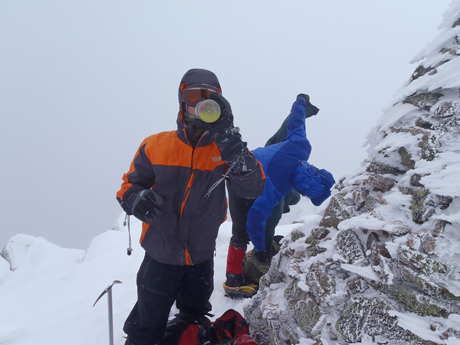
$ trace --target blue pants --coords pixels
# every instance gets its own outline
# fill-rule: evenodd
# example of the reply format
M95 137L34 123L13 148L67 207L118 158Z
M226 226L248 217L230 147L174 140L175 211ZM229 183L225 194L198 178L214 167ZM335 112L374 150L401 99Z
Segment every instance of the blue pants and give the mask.
M180 266L163 264L154 260L146 253L145 257L137 274L137 284L138 300L125 322L123 330L131 341L138 345L153 345L160 341L165 331L169 315L174 302L181 313L186 313L199 316L203 316L211 310L209 300L213 290L213 258L201 264L189 266Z

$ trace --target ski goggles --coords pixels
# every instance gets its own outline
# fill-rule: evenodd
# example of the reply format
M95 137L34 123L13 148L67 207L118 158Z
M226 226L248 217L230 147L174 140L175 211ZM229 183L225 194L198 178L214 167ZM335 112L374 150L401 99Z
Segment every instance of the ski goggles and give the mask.
M197 104L201 100L205 99L209 99L209 95L218 93L222 92L217 88L209 85L201 84L199 85L191 85L184 88L182 92L181 98L182 102L192 106Z

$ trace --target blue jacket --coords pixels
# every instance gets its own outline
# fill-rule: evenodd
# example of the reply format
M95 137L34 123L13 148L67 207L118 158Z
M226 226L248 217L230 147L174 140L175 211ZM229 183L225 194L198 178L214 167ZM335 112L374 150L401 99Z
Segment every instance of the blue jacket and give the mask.
M247 231L257 252L265 250L265 222L270 216L274 207L294 188L304 195L308 196L315 205L319 205L331 195L330 189L335 182L331 174L324 169L320 170L307 162L312 149L306 135L305 116L307 109L307 104L305 98L299 97L294 103L287 121L287 134L286 141L256 149L252 151L262 165L266 179L264 191L255 201L248 214Z

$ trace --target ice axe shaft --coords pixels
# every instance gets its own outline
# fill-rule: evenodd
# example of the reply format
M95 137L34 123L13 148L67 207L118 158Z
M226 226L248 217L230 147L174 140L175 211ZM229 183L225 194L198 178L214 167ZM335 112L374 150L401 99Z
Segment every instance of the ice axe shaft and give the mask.
M116 284L121 284L122 282L118 280L116 280L104 290L97 299L93 305L93 308L99 300L103 295L107 293L108 299L108 312L109 332L109 343L110 345L114 345L113 324L113 318L112 297L112 287Z

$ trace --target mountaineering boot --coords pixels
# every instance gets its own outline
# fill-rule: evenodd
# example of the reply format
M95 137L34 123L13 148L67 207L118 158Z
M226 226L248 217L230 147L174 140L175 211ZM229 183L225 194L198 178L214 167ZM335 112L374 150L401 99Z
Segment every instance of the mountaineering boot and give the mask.
M224 291L226 296L233 298L250 298L254 296L258 290L258 286L254 284L247 283L244 279L243 274L233 274L226 271L226 277L227 277L226 281L223 285Z
M250 298L257 293L257 286L252 284L248 284L245 280L243 274L245 256L246 252L246 248L238 248L230 243L228 251L227 262L226 277L227 277L226 281L223 285L224 291L226 296L233 298Z

